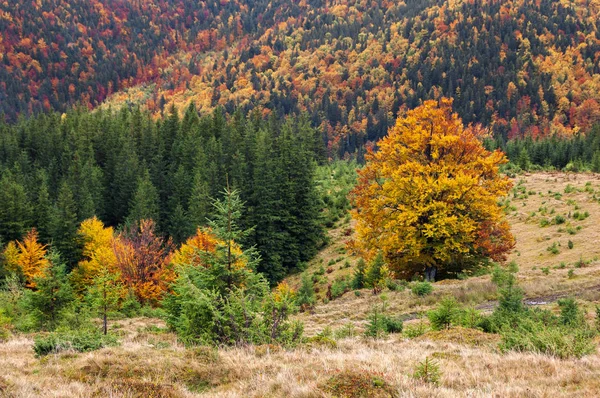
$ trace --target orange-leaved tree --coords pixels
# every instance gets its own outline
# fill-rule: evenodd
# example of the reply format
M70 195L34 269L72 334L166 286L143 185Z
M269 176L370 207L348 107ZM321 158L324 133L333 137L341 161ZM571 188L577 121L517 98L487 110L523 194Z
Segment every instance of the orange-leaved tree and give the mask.
M27 287L32 288L36 288L35 278L43 277L49 265L49 261L46 257L47 253L46 246L38 242L38 235L36 230L32 228L25 236L22 241L10 242L5 249L4 254L7 271L21 274L24 279Z
M155 233L155 223L151 220L141 220L135 227L127 229L114 240L113 247L116 258L116 267L120 271L123 284L134 291L138 299L143 303L148 303L156 306L167 290L169 285L174 280L175 275L169 266L171 253L171 240L166 241Z
M483 259L504 260L506 254L515 244L498 199L507 194L511 186L510 180L499 173L499 166L508 161L501 151L489 152L482 144L480 130L464 127L458 116L452 112L452 99L442 99L438 101L426 101L416 109L407 112L378 144L377 151L370 150L366 157L366 165L359 173L359 182L350 195L354 205L353 217L357 220L355 248L365 257L372 258L381 252L390 268L399 277L409 278L416 273L433 270L445 273L458 272L475 268Z

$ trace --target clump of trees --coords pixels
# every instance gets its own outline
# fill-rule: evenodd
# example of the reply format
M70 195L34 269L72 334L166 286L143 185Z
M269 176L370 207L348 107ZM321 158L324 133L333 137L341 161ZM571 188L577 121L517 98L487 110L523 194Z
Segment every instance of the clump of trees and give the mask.
M119 244L113 258L101 260L118 263L125 278L135 271L127 262L146 261L140 251L144 245L160 245L164 236L177 246L191 236L213 216L212 199L221 198L226 185L236 190L246 206L238 221L245 230L254 227L239 243L249 247L255 246L260 255L257 267L273 285L312 258L324 240L323 226L347 210L348 203L343 194L331 191L331 177L325 169L318 174L324 181L317 183L317 164L323 161L323 140L320 132L310 126L310 121L303 117L280 120L273 116L267 120L257 113L246 115L238 112L228 120L220 110L209 116L201 116L192 104L181 118L174 108L156 122L138 109L113 112L74 110L64 115L50 114L22 120L14 125L1 125L0 144L0 239L5 244L12 241L29 242L23 237L34 227L40 245L50 245L59 250L69 272L84 258L92 268L107 253L111 238L80 236L78 229L82 222L95 217L109 228L119 229ZM89 255L90 238L106 248L93 259ZM82 225L94 236L99 225ZM351 180L353 174L346 169L347 180ZM156 290L156 286L146 284L145 289Z
M405 279L424 272L431 278L432 269L443 274L454 273L475 267L487 259L502 260L515 243L497 200L508 193L511 186L509 179L499 173L499 167L508 161L500 151L491 152L485 149L476 130L464 127L458 116L452 112L452 101L448 99L437 101L428 101L400 118L387 136L378 143L378 149L367 154L365 167L359 171L359 181L352 193L352 201L356 208L352 214L357 221L355 249L367 258L373 258L381 253L389 269Z

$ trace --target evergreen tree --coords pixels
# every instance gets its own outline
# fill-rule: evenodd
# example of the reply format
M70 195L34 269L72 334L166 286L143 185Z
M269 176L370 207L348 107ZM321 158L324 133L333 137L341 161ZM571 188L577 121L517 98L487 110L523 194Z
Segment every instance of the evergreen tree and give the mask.
M45 271L44 275L35 279L36 286L36 290L27 290L25 298L25 306L28 312L36 322L37 326L41 329L52 330L57 327L61 319L61 312L67 308L74 300L73 290L69 283L66 271L66 267L56 252L49 253L49 266Z
M36 227L39 234L40 241L47 244L51 241L52 225L53 210L49 192L47 173L43 170L38 170L35 180L37 189L34 193L33 208L36 210L33 212L34 218L34 224Z
M138 181L136 190L131 202L129 214L126 221L131 225L136 225L141 220L150 219L158 223L159 217L159 202L157 190L150 179L149 171L146 169Z
M364 259L360 258L356 266L351 284L353 289L361 289L365 287L367 277L366 272L366 264Z
M211 258L211 267L218 276L215 281L214 287L223 293L230 290L235 286L239 286L240 281L245 278L248 271L255 269L258 257L254 247L241 250L236 243L244 240L252 231L252 229L244 230L240 229L240 221L243 210L243 204L237 191L226 188L223 193L223 199L216 200L213 204L215 211L213 218L208 223L214 232L217 238L223 242L217 246L217 255ZM239 267L241 260L247 263L245 267Z
M296 300L296 304L300 307L312 307L315 303L315 295L314 286L312 281L309 275L306 272L302 274L301 282L301 286L297 293Z
M76 205L69 185L63 181L59 190L51 225L52 235L52 245L54 249L58 250L68 269L72 269L80 258L81 250L81 243L78 236L78 221L76 211Z
M27 197L25 187L16 180L10 171L4 170L0 179L0 239L6 242L18 239L24 234L31 224L31 219L32 209Z
M193 228L206 225L208 217L212 207L211 203L210 192L207 181L204 178L203 174L198 170L195 175L189 202L188 209L190 223Z
M368 286L374 287L381 282L383 276L382 269L385 264L383 255L380 251L378 254L369 266L366 273L366 277L365 281Z

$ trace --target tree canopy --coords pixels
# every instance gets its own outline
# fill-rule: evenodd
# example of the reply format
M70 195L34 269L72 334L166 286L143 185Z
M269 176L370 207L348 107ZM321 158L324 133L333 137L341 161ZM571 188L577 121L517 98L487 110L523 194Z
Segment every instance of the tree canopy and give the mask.
M499 166L508 161L501 151L490 152L484 148L477 129L465 128L458 115L452 112L452 101L447 98L440 101L429 101L400 117L384 139L379 142L377 151L368 151L366 165L359 173L359 181L351 195L356 209L352 212L357 222L356 248L370 259L382 252L391 269L399 276L408 277L433 265L443 272L457 272L474 266L483 258L502 260L515 243L497 200L508 193L511 183L508 178L499 174Z

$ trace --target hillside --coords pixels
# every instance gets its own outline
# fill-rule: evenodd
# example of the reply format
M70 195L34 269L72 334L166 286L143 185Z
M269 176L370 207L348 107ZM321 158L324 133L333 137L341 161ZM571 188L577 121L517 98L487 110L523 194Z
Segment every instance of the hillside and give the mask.
M599 238L595 227L600 221L600 176L596 174L552 173L533 173L515 177L513 192L509 199L508 218L517 243L508 259L519 265L518 279L525 292L526 300L531 303L543 305L571 295L592 303L600 300L600 286L598 280L600 273L600 253ZM451 295L466 305L478 307L486 311L494 307L497 292L488 275L459 280L447 280L437 283L433 294L422 298L413 296L409 289L400 292L386 291L389 311L406 315L411 320L436 305L442 296ZM364 289L359 297L351 291L326 304L320 304L311 312L300 315L308 333L316 333L327 327L337 328L350 321L360 328L373 306L381 302L380 297ZM317 285L320 302L324 300L328 285L337 280L351 278L357 259L346 252L345 243L350 237L344 235L344 231L351 226L342 221L339 226L329 232L333 243L321 252L310 264L306 272L310 274L318 273L322 265L326 270ZM287 279L294 286L300 286L300 276L296 275ZM347 269L344 265L346 260L353 266ZM573 242L573 248L569 249L569 241Z
M537 136L585 131L600 118L600 35L597 25L600 9L599 1L445 1L437 0L396 2L339 0L334 2L310 1L210 1L198 3L185 0L159 2L107 0L88 2L21 2L10 0L0 4L0 110L12 120L18 115L49 109L63 110L77 101L93 108L108 98L107 104L117 106L139 104L159 115L171 101L182 111L192 100L205 113L220 105L229 113L237 107L287 113L307 112L327 136L331 154L350 152L384 135L399 109L414 107L425 98L455 97L454 107L466 123L481 123L505 137Z
M498 351L499 336L470 329L453 328L442 333L430 331L419 337L398 334L382 339L365 339L361 334L370 307L386 298L389 312L407 317L405 330L428 323L415 318L418 312L434 307L444 295L454 296L459 301L489 313L496 304L496 291L488 276L435 283L432 295L417 298L407 290L399 292L385 291L376 297L366 288L358 298L352 291L328 303L318 303L313 313L299 314L309 336L330 328L334 338L314 339L293 349L284 349L276 345L253 346L214 350L205 347L185 348L159 319L141 318L111 321L111 330L119 336L120 345L89 353L66 352L38 359L31 349L35 335L22 334L0 344L0 396L125 397L238 397L281 397L375 396L448 397L486 396L520 397L524 396L595 397L599 388L600 357L597 352L579 359L564 359L540 354L513 352L502 353ZM600 176L592 174L537 173L517 176L509 207L509 218L518 243L511 256L519 265L518 278L530 305L556 310L556 299L569 295L576 297L590 319L600 300L598 281L600 252L596 230L600 215ZM309 265L308 272L317 270L322 261L343 256L325 276L330 281L347 273L346 268L338 269L346 259L352 263L354 259L342 253L345 224L331 231L332 243ZM439 384L423 382L413 377L417 365L427 357L438 362L441 374ZM558 252L547 251L556 241ZM347 328L352 322L357 328Z

